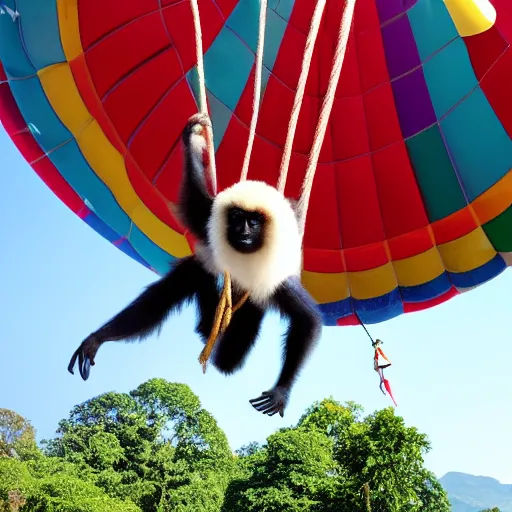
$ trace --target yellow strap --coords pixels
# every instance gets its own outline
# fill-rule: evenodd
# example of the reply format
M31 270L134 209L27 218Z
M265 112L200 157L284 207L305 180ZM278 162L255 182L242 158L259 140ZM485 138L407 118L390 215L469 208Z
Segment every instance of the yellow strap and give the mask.
M203 368L203 373L205 373L208 361L219 335L223 334L229 325L233 314L245 304L249 296L247 291L233 308L232 301L232 290L231 279L229 273L225 271L224 276L224 284L220 300L217 307L213 326L208 340L199 357L199 361Z

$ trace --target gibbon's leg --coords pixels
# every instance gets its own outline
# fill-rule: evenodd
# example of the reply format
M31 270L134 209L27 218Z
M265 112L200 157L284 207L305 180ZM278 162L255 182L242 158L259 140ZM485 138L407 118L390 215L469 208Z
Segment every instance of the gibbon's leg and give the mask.
M203 156L206 148L206 141L203 134L205 126L212 126L208 115L199 113L190 118L182 134L182 139L184 146L184 154L185 160L184 171L180 193L180 202L179 209L183 222L193 234L203 242L207 240L207 224L210 216L213 203L213 199L208 192L204 172Z
M205 344L206 343L213 327L217 307L220 300L220 294L218 290L216 277L211 274L206 273L204 280L201 284L201 286L196 295L198 320L195 331L199 334Z
M81 377L85 381L89 376L90 366L95 364L94 359L99 348L104 342L125 340L144 339L160 327L169 314L173 311L179 311L184 302L191 299L205 284L207 274L202 266L194 256L189 256L178 261L164 277L149 286L128 306L96 331L91 334L85 339L74 353L68 366L68 371L74 375L73 369L78 357L78 365Z
M250 350L253 346L259 333L264 315L265 311L249 300L243 306L233 314L230 324L218 342L212 357L214 366L221 372L225 374L230 374L241 368Z
M322 323L321 316L313 299L303 287L298 277L291 277L277 290L274 296L275 304L283 316L289 317L289 323L284 350L284 361L280 375L276 384L270 391L263 392L260 397L249 401L258 411L271 416L278 412L283 417L293 383L308 354L318 340L321 333Z

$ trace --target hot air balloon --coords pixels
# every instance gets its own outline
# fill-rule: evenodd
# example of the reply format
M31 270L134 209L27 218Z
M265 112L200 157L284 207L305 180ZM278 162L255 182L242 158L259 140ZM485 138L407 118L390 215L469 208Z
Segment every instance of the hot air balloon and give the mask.
M432 307L497 276L512 263L512 105L509 92L512 81L512 4L507 0L357 0L349 42L311 194L304 241L303 283L320 305L325 326L381 322L401 314ZM10 0L0 4L0 119L8 134L37 174L70 209L117 248L156 273L165 273L171 260L191 254L191 244L168 204L176 200L182 172L180 134L189 116L198 111L198 75L192 9L188 0L101 0ZM212 119L219 191L238 181L251 121L260 0L199 0L208 106ZM306 40L317 0L268 0L260 109L248 178L276 184ZM328 0L321 22L296 129L285 192L289 198L298 198L321 105L327 88L344 0Z

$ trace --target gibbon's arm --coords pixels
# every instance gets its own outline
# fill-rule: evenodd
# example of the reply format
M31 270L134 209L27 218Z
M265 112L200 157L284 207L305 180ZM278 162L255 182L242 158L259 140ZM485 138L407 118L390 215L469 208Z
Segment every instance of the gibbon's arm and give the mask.
M215 277L207 273L202 266L194 256L190 256L178 261L171 269L168 274L146 288L132 303L84 340L74 353L68 366L68 371L73 374L73 370L77 359L81 377L86 381L89 376L90 366L95 364L94 360L99 347L106 341L132 341L136 339L144 339L160 327L170 313L179 310L185 301L192 299L195 294L208 293L215 285ZM217 304L213 304L213 313Z
M217 284L217 280L212 274L206 273L207 277L204 280L197 292L196 297L196 309L197 321L195 331L200 337L204 343L206 343L211 333L213 326L217 309L220 299L220 294Z
M289 326L287 331L283 357L284 360L280 375L276 384L270 391L263 392L260 397L249 401L259 411L271 416L279 412L282 418L293 384L307 356L320 337L322 325L321 315L313 299L302 285L299 278L294 276L289 278L276 292L274 297L275 303L281 314L289 318Z
M180 194L180 203L179 208L182 221L193 234L202 241L207 240L207 224L210 216L213 203L213 199L208 192L204 174L203 155L206 148L206 141L203 134L205 126L212 126L209 117L205 114L198 113L190 118L182 134L182 139L184 146L184 157L185 161L184 172Z

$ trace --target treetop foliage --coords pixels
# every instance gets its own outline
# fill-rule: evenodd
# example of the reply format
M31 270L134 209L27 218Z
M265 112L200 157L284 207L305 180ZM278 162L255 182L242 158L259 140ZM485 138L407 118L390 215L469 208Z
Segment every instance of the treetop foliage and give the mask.
M162 512L166 511L193 512L280 512L369 512L448 512L450 508L446 494L433 474L424 468L423 456L431 449L427 437L388 408L363 417L363 408L351 402L341 404L330 397L308 408L295 426L282 428L270 435L263 446L253 442L232 453L225 434L188 386L159 379L151 379L129 393L106 393L75 406L67 418L60 422L54 439L42 443L42 450L35 445L35 431L26 420L12 411L0 411L0 510L88 512Z

